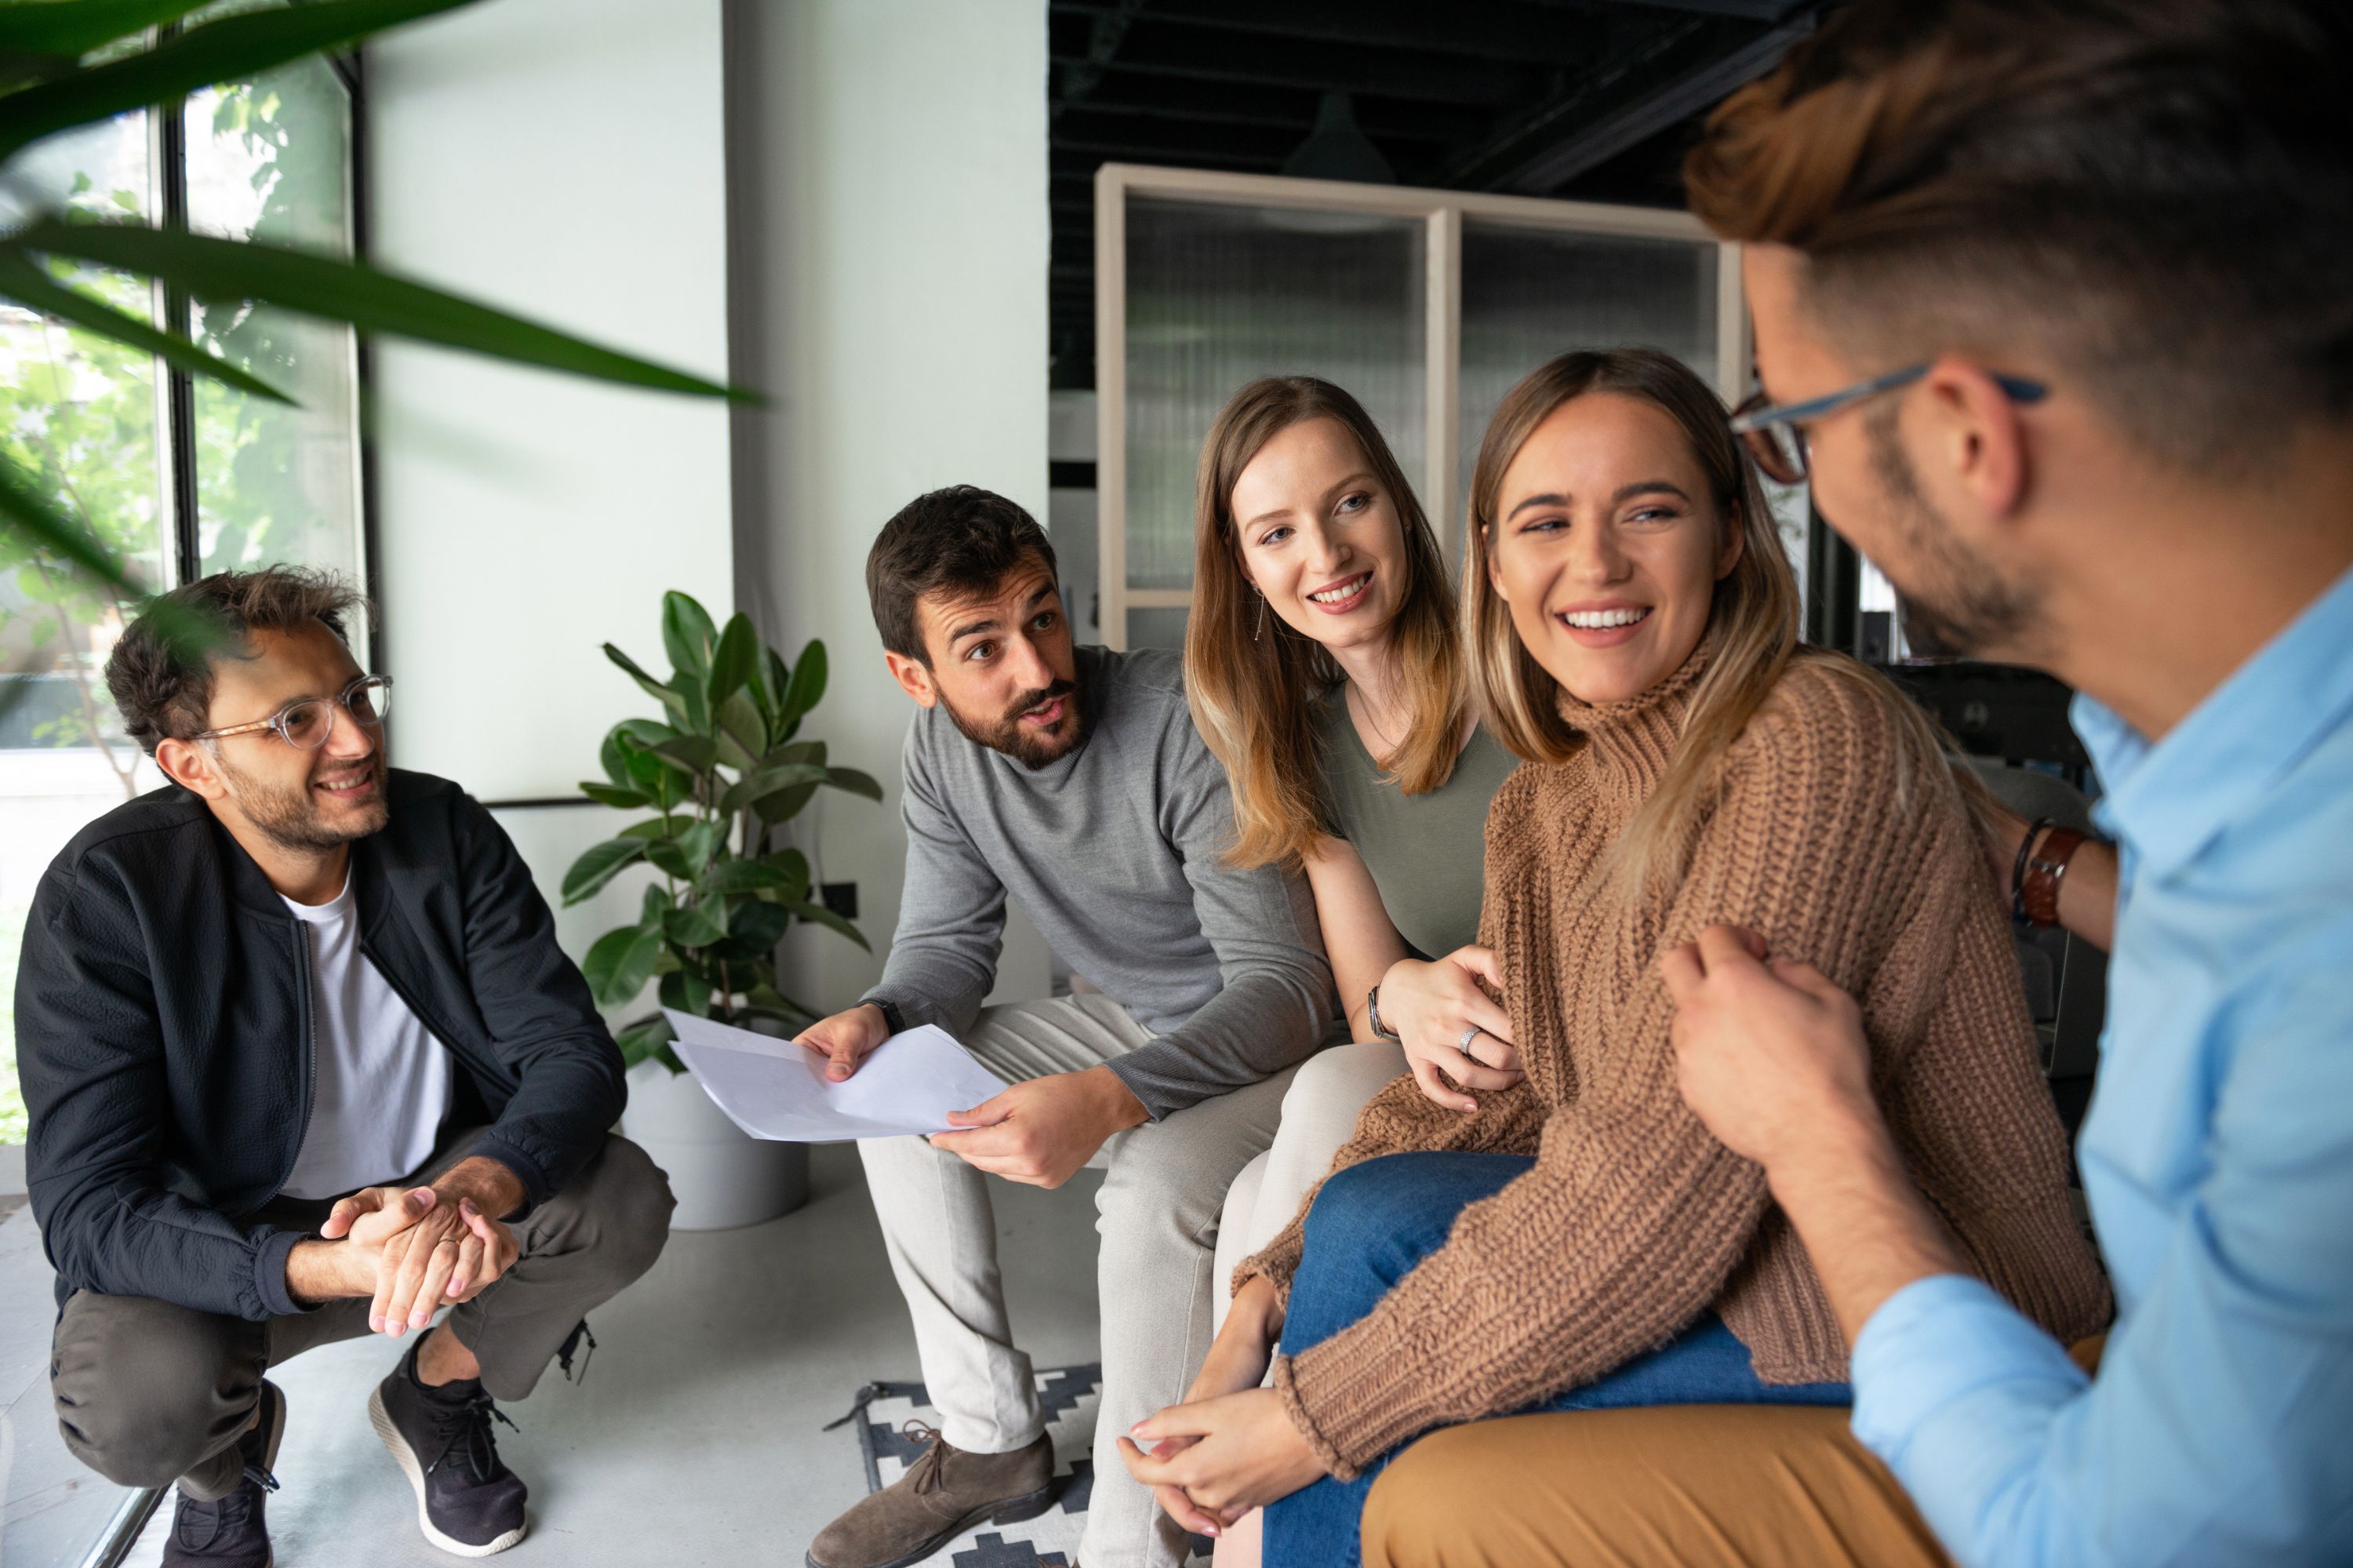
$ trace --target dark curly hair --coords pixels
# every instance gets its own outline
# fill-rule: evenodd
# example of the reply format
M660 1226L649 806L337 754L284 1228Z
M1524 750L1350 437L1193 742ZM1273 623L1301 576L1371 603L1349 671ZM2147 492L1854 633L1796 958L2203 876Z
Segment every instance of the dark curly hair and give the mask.
M151 756L164 737L189 738L205 728L214 685L213 660L252 658L247 634L257 630L292 630L316 621L347 643L346 617L367 607L360 591L330 572L277 565L251 572L228 571L209 575L163 595L132 622L114 647L105 668L106 683L129 734Z
M930 593L983 594L1030 558L1041 559L1050 575L1057 572L1055 555L1044 531L1025 509L1001 495L970 485L956 485L927 493L907 504L885 524L870 551L866 580L874 620L885 649L930 665L932 659L922 637L917 602Z

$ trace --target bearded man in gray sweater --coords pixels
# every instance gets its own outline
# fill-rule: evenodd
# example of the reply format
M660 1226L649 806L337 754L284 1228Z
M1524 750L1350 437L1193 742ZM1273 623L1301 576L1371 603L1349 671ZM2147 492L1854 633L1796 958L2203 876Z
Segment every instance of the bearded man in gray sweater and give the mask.
M1182 1396L1212 1338L1213 1250L1222 1198L1237 1172L1270 1142L1293 1068L1335 1033L1336 1006L1310 894L1296 874L1226 864L1234 823L1227 778L1191 725L1174 654L1073 647L1047 536L1022 508L989 492L958 486L921 496L886 524L869 555L868 588L891 672L919 706L902 753L908 857L899 925L881 982L859 1003L801 1035L843 1079L892 1032L927 1022L944 1028L1011 1087L954 1120L965 1131L863 1141L860 1150L942 1430L903 1479L852 1507L811 1544L813 1568L881 1568L917 1561L976 1522L1017 1523L1052 1505L1052 1455L1028 1357L1016 1345L1003 1300L986 1174L1055 1188L1092 1160L1108 1169L1098 1198L1103 1379L1083 1562L1092 1568L1181 1563L1187 1540L1118 1461L1115 1436ZM1019 902L1060 956L1101 991L989 1008L1008 895Z

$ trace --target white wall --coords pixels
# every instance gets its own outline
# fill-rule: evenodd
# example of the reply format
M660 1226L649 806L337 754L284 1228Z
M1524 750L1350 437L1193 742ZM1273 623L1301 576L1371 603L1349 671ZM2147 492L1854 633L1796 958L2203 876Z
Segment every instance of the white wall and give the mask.
M911 706L885 673L862 586L865 552L882 522L922 491L967 482L1004 493L1043 519L1047 506L1048 252L1045 11L1039 0L731 0L727 9L737 373L777 396L773 409L737 414L738 599L789 652L819 636L832 655L833 686L805 732L829 740L835 759L872 771L890 789L884 807L835 794L820 806L812 845L826 879L858 883L862 926L880 953L895 924L904 842L898 814L898 757ZM881 966L824 930L797 928L786 942L786 990L822 1010L843 1004L871 981ZM1009 935L997 995L1044 995L1048 955L1027 923Z
M398 683L395 741L399 764L455 778L482 800L566 795L596 772L597 741L613 721L650 705L598 650L609 639L660 672L660 591L685 588L723 618L733 607L728 415L720 402L613 387L410 344L385 344L377 357L376 522L390 672ZM726 234L720 0L499 0L393 34L366 52L372 254L379 263L666 365L726 379ZM572 808L577 827L553 836L593 842L623 819L594 808Z

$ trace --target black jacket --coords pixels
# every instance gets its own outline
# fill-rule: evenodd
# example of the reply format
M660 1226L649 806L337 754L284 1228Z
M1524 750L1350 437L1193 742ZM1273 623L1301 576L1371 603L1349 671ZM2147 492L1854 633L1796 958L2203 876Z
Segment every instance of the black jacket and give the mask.
M117 808L80 832L44 874L26 930L15 1005L20 1075L30 1115L29 1193L63 1301L77 1288L145 1297L255 1320L303 1310L287 1293L285 1260L301 1233L250 1222L291 1172L311 1111L315 1070L310 948L295 920L256 864L195 795L173 785ZM623 1062L578 970L556 946L550 912L506 834L480 804L447 780L393 769L388 783L389 826L353 845L361 949L454 1059L453 1117L490 1127L474 1150L512 1168L535 1205L566 1184L596 1152L624 1106Z

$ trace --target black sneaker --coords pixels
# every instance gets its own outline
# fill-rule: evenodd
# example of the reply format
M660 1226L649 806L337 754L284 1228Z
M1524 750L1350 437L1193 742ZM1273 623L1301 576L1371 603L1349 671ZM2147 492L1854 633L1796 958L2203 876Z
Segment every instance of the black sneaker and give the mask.
M472 1558L491 1555L515 1545L526 1534L526 1486L499 1459L492 1430L493 1420L513 1426L477 1380L460 1380L432 1389L417 1381L415 1371L421 1338L369 1397L371 1424L409 1480L417 1496L420 1528L429 1542L446 1552Z
M270 1568L273 1558L265 1519L266 1494L279 1486L270 1471L283 1434L286 1406L282 1392L266 1379L260 1383L256 1423L237 1440L244 1467L238 1487L213 1502L197 1502L178 1492L175 1516L161 1558L164 1568L185 1564L204 1564L210 1568Z

